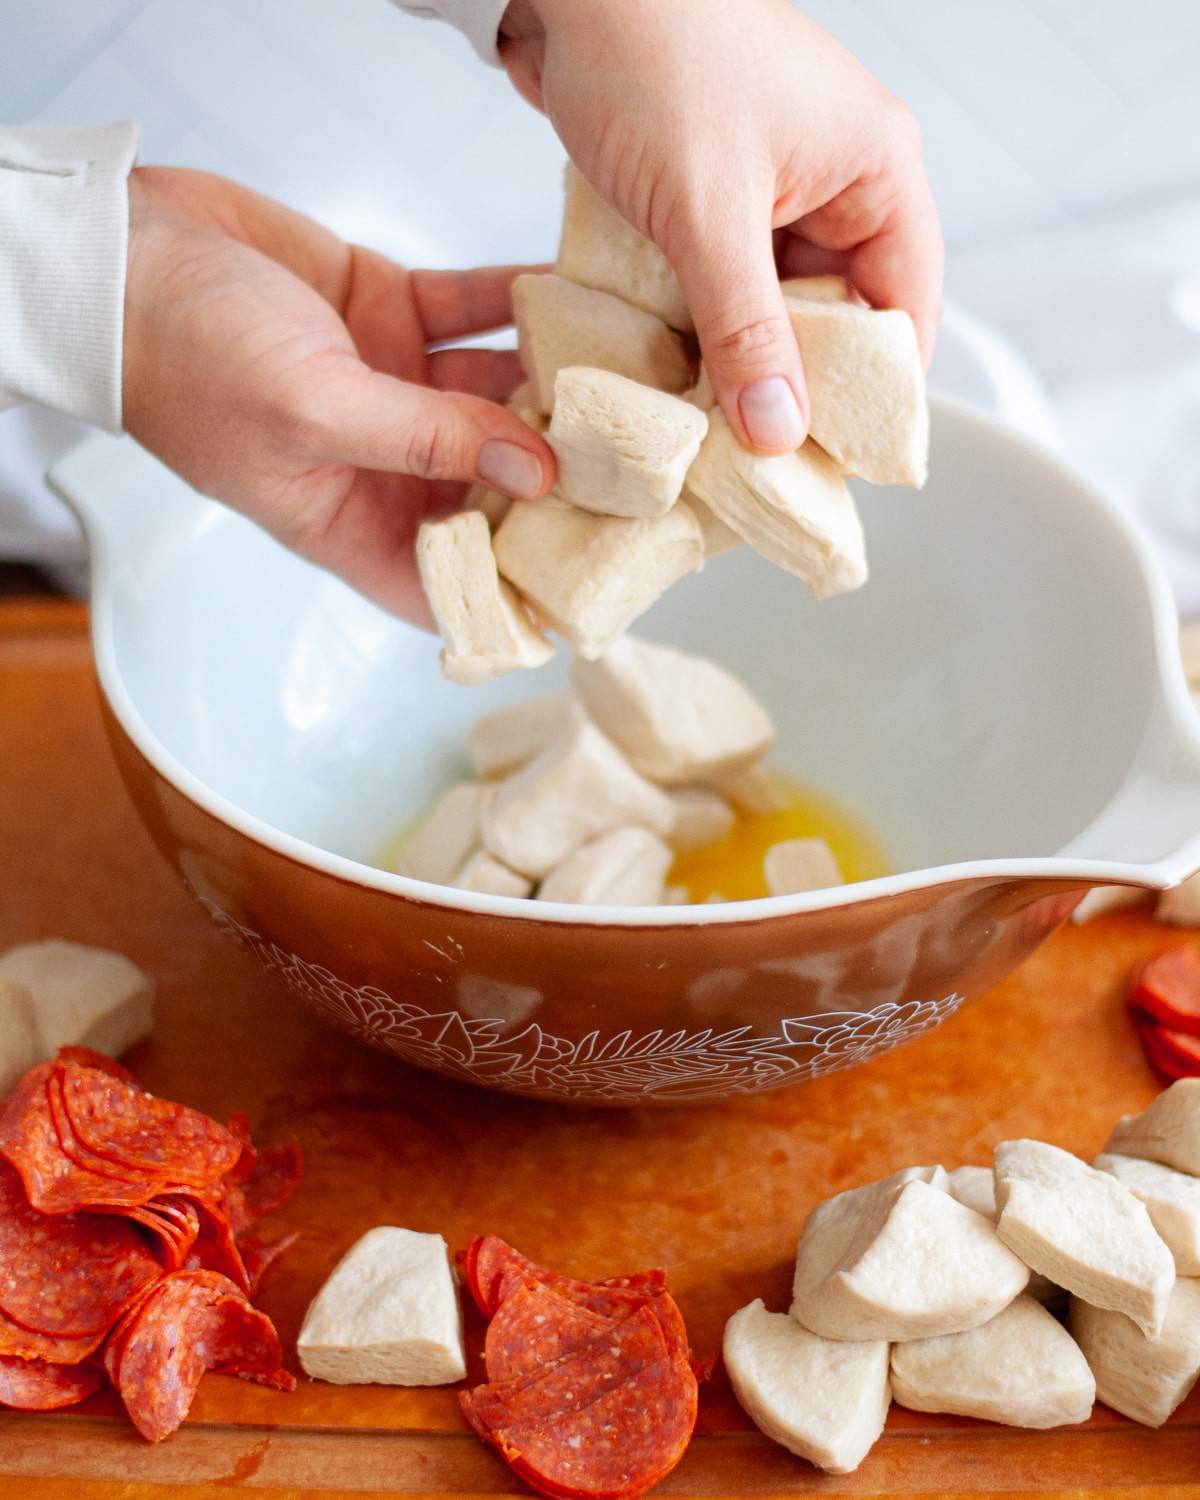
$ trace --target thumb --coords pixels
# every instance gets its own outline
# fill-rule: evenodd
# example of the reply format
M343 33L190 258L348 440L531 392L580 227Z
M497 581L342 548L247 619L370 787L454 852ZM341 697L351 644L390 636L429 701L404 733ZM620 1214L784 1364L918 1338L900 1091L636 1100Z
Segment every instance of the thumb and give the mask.
M355 379L329 381L322 395L322 462L346 463L361 468L428 479L479 483L519 499L534 499L547 492L555 477L555 457L544 439L510 410L479 397L412 384L355 363Z
M721 407L742 444L761 453L782 453L796 450L806 438L809 416L808 396L796 342L781 293L774 258L769 207L760 211L744 203L731 203L701 222L682 244L672 247L671 260L695 323L705 367Z

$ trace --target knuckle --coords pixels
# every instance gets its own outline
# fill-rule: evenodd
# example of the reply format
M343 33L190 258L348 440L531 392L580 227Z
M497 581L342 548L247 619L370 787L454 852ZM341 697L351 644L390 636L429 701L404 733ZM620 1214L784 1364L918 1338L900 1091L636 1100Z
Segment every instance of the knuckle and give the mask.
M781 317L770 316L751 321L717 337L712 346L712 353L722 360L729 362L748 361L756 363L771 358L781 351L787 349L791 336L789 324Z
M400 437L401 445L400 466L404 472L417 477L432 479L455 477L462 467L459 458L457 436L453 424L440 415L424 412L410 422Z

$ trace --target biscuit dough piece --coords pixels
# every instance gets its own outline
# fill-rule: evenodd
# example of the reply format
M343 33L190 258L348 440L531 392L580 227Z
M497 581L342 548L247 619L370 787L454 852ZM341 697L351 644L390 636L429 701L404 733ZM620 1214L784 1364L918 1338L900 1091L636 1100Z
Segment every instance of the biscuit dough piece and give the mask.
M556 493L574 505L597 514L633 517L663 516L677 501L688 469L708 428L707 416L684 400L602 369L572 366L560 370L555 381L554 409L546 437L557 458Z
M1106 1404L1137 1422L1158 1428L1187 1396L1200 1373L1200 1282L1193 1278L1177 1278L1171 1293L1162 1330L1153 1340L1146 1337L1128 1318L1117 1312L1096 1308L1072 1296L1066 1326L1078 1343L1095 1376L1098 1398Z
M701 571L704 561L703 535L693 513L679 501L665 515L649 519L592 515L552 494L539 501L528 501L512 507L496 534L493 545L500 570L545 621L587 659L596 658L686 572Z
M522 400L547 417L554 405L555 381L560 370L569 366L588 366L613 372L646 386L677 394L687 390L692 378L691 364L679 336L659 317L605 291L598 291L552 273L521 275L513 282L513 306L521 361L529 380Z
M430 883L448 885L453 883L456 873L480 846L480 816L489 788L480 782L464 782L455 785L440 797L402 847L395 868L397 874Z
M992 1169L979 1166L962 1166L948 1172L948 1190L958 1201L995 1222L998 1216L995 1200L994 1175ZM1063 1289L1038 1272L1033 1272L1025 1292L1045 1306L1051 1306L1057 1311L1066 1304L1067 1295Z
M764 858L764 873L769 895L775 896L800 893L844 885L844 879L835 857L823 837L810 838L782 840L769 847Z
M798 1243L791 1315L811 1331L828 1338L910 1340L963 1331L991 1319L1026 1287L1029 1269L999 1241L992 1222L956 1201L945 1189L946 1174L939 1169L917 1168L895 1174L874 1184L837 1195L812 1210Z
M844 302L849 300L849 290L845 279L835 274L823 274L782 279L780 283L780 289L784 296L819 302Z
M639 773L665 786L708 780L759 760L776 739L772 718L742 683L712 661L626 633L596 659L572 663L572 682L594 723L614 741Z
M714 777L712 785L741 812L766 816L783 811L787 804L786 799L775 779L761 761Z
M845 301L820 301L784 298L801 355L810 403L810 436L846 471L874 483L922 486L927 474L929 421L924 374L912 318L901 310L875 310Z
M33 998L27 988L11 979L0 979L0 1096L8 1091L27 1070L53 1055L42 1050Z
M555 269L558 275L584 286L607 292L656 315L673 328L688 333L695 328L676 277L664 253L604 201L572 164L568 164L564 177L565 201L561 238Z
M577 849L548 875L538 891L538 900L597 905L636 905L651 906L663 904L665 878L674 859L673 850L657 835L642 827L624 826L602 835Z
M855 1470L882 1432L890 1400L886 1341L837 1342L814 1336L788 1315L768 1312L760 1298L731 1316L724 1332L723 1358L737 1400L762 1432L789 1450L830 1473L843 1474Z
M1043 1429L1086 1421L1096 1397L1096 1382L1079 1347L1054 1316L1029 1295L1020 1295L988 1322L959 1334L895 1344L891 1356L891 1380L894 1400L912 1410L964 1415L1022 1427Z
M1042 1142L1024 1139L1004 1142L995 1147L994 1160L998 1236L1031 1268L1094 1305L1125 1313L1151 1337L1161 1328L1175 1274L1171 1253L1154 1229L1144 1204L1111 1175L1092 1169L1069 1152Z
M752 454L740 444L722 413L716 408L709 415L709 431L687 475L686 484L716 516L771 562L801 578L815 598L821 599L859 587L867 578L864 535L854 503L837 464L810 441L796 453L764 457Z
M745 539L718 517L685 483L680 497L694 513L702 531L706 559L720 555L745 545Z
M0 955L0 981L8 979L25 989L32 998L41 1057L49 1059L64 1045L81 1045L115 1058L149 1034L153 1027L154 984L148 975L122 954L73 942L54 939L22 945Z
M1104 1148L1105 1152L1156 1161L1194 1176L1200 1176L1200 1078L1184 1078L1173 1083L1140 1115L1123 1117L1113 1129Z
M467 748L475 775L484 780L504 776L526 764L566 727L572 716L584 717L582 706L573 693L559 692L520 700L481 716L467 731Z
M483 850L479 850L470 857L455 875L451 883L455 888L476 893L523 898L530 897L534 882L512 870Z
M734 811L727 801L714 791L705 786L684 786L667 788L675 809L675 818L670 837L671 846L678 852L687 852L708 846L727 837L733 825Z
M1171 1251L1178 1276L1200 1276L1200 1179L1153 1161L1102 1152L1093 1162L1094 1167L1115 1177L1145 1205L1155 1229Z
M554 647L535 628L520 600L499 576L492 548L489 524L481 510L466 510L441 521L422 523L417 536L416 555L422 583L443 639L442 672L449 680L465 685L477 685L514 670L540 667L554 655Z
M626 824L634 824L666 837L673 823L674 807L666 793L640 776L605 735L588 721L571 723L540 755L498 785L482 811L482 842L489 853L509 867L538 881L546 877L572 852L595 837Z
M442 1385L465 1378L461 1313L443 1237L384 1225L370 1230L351 1247L309 1306L296 1345L301 1365L312 1378L343 1384Z

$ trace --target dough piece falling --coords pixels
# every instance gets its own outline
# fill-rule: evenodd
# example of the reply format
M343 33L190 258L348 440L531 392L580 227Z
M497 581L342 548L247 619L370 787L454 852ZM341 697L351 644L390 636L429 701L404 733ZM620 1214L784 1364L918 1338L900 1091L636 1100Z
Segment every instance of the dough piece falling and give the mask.
M712 661L626 633L594 660L573 662L572 681L593 721L613 740L640 773L665 786L707 780L757 761L775 741L775 728L770 716L743 684Z
M584 712L576 696L566 691L519 700L481 716L467 732L467 748L475 775L486 780L507 775L521 767L543 750L550 741L566 727L573 716L584 717Z

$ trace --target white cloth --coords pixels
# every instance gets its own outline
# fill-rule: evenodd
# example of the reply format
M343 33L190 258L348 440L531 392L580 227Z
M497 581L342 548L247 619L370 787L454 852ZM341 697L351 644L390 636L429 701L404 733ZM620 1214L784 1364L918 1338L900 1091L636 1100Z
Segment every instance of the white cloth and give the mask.
M138 154L138 127L131 121L95 127L69 128L28 126L0 128L0 410L26 400L38 402L116 433L121 431L121 374L124 296L128 234L127 176Z
M406 3L402 0L392 0L404 11L414 16L444 20L456 27L465 34L480 57L492 66L500 66L500 59L497 44L498 30L509 0L434 0L430 3Z

